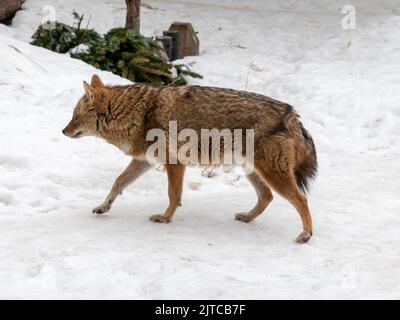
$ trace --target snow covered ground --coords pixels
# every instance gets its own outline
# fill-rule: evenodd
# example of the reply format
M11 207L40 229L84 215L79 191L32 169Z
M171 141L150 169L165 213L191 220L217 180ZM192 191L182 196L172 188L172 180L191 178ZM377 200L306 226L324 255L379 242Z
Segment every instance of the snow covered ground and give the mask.
M355 30L342 30L340 5L333 1L272 1L196 0L144 1L154 9L143 8L142 17L143 34L151 36L162 33L172 21L191 21L199 32L202 56L185 58L206 78L191 83L245 89L266 94L294 105L316 141L320 164L319 177L313 185L309 201L314 221L315 235L307 245L296 245L293 240L301 230L300 220L293 208L278 196L263 215L249 225L235 221L232 214L252 208L257 197L244 177L233 183L231 175L220 174L212 180L202 177L199 169L188 169L182 205L169 225L154 224L147 220L150 214L162 212L167 202L165 173L154 170L142 177L117 200L110 215L92 216L91 209L102 202L116 177L130 160L114 147L94 138L72 140L63 136L61 131L70 119L75 103L83 92L82 82L96 72L108 83L121 84L128 82L114 75L96 70L80 61L26 44L43 17L41 10L47 1L27 0L11 27L0 26L0 298L168 298L177 299L208 298L215 299L280 298L307 299L324 298L400 298L400 36L400 16L395 1L349 1L357 9L357 26ZM60 21L70 23L72 9L91 17L89 26L101 32L124 23L124 1L55 1L51 2ZM202 182L199 190L193 190L187 186L192 181Z

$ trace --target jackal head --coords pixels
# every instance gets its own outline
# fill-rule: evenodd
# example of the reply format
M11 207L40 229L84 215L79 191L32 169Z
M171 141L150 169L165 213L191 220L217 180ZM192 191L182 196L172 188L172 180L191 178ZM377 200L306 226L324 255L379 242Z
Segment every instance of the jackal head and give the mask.
M84 81L83 85L84 87L85 93L75 107L72 119L66 127L62 130L63 134L71 138L79 138L85 136L99 136L99 119L98 121L99 114L108 103L108 98L107 91L104 87L104 85L101 80L97 75L93 75L90 85Z

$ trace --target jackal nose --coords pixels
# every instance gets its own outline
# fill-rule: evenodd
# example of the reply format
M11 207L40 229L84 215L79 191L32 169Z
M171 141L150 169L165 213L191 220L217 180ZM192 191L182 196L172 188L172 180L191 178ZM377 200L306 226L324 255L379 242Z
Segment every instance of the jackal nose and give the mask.
M64 128L62 131L62 132L65 136L66 135L65 130Z

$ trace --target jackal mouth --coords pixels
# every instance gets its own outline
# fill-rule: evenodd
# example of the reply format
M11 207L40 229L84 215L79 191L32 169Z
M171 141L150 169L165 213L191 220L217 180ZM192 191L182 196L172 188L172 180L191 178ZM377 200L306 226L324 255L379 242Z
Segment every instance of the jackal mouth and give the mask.
M83 133L84 132L80 131L78 132L74 135L70 138L80 138L78 137L82 136Z

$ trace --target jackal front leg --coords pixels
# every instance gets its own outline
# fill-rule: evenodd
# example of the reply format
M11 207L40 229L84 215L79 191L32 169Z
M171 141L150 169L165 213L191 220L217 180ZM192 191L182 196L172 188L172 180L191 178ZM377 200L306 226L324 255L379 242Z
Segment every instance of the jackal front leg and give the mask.
M183 180L185 168L184 164L166 164L165 167L167 172L168 180L168 184L169 206L163 214L157 214L150 217L151 221L159 223L169 223L177 208L180 204L181 200L183 185Z
M112 187L111 191L102 204L93 209L93 213L98 214L102 214L109 211L113 203L118 195L122 193L123 189L125 189L128 185L132 183L139 177L148 170L151 166L145 161L140 161L134 159L118 178L117 178Z

